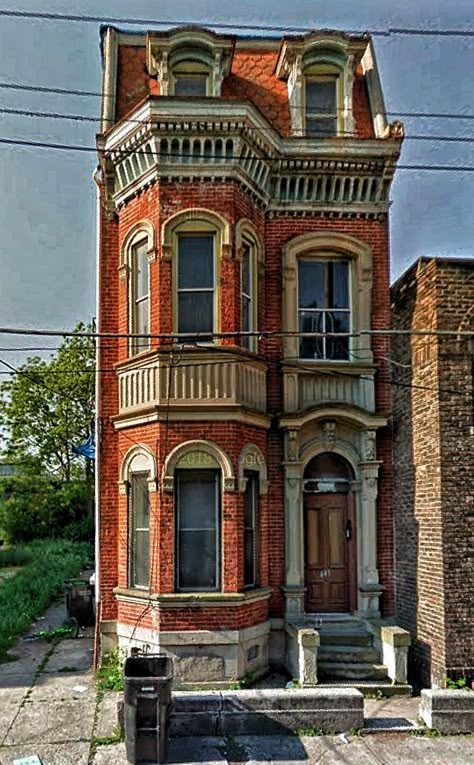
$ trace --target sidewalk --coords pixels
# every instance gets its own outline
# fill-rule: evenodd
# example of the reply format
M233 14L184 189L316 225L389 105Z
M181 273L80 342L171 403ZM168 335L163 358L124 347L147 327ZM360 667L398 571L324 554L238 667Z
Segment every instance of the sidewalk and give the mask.
M117 693L98 694L92 669L93 643L92 630L82 631L78 640L64 640L55 646L43 641L33 642L20 641L11 652L17 660L0 665L0 765L12 765L15 759L37 754L45 765L127 765L124 743L107 744L107 738L113 736L117 722ZM412 729L416 726L418 700L406 698L366 700L366 727L372 732L355 735L299 737L294 736L217 738L184 738L171 740L169 763L213 765L274 762L280 765L299 765L303 762L326 765L395 765L415 762L419 765L474 765L474 736L432 738L414 735L414 731L401 733L380 733L379 730ZM31 633L59 627L65 618L64 606L53 606L32 628Z

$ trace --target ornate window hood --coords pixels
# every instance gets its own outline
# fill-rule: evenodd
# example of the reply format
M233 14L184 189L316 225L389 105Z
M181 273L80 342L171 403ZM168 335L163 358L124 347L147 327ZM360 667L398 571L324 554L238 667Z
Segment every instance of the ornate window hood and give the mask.
M230 73L235 41L232 37L219 35L203 28L188 26L164 32L149 32L146 37L147 65L148 71L152 76L156 74L160 88L160 92L164 97L170 93L170 71L177 56L184 55L193 59L201 59L208 63L212 76L212 97L219 97L221 93L222 80Z

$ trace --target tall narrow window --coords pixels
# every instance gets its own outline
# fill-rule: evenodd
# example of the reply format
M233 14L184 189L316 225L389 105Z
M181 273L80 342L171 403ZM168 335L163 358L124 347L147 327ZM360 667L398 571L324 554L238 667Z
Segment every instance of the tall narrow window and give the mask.
M214 312L215 276L214 257L215 238L214 234L179 234L178 242L177 290L178 294L177 315L177 333L199 333L200 337L195 339L208 340L212 339L214 328ZM183 342L191 342L194 338L183 338Z
M305 104L306 134L311 137L320 137L333 136L337 135L338 124L337 91L337 85L338 81L336 76L327 75L329 76L306 77Z
M132 246L131 257L131 333L137 335L143 335L140 337L132 337L131 346L133 355L149 349L150 343L149 338L143 336L149 334L149 273L148 250L148 240L145 239Z
M182 591L215 591L220 589L220 472L216 470L184 470L176 470L177 493L176 498L176 589Z
M255 256L253 244L245 240L242 247L243 251L242 266L242 332L253 332L256 328L256 310L255 277ZM250 351L256 351L256 339L253 335L242 336L242 346Z
M244 497L244 587L255 587L258 583L258 510L259 488L259 474L255 472L249 472L245 471L244 475L247 480Z
M299 331L303 333L315 333L315 337L300 337L299 358L308 359L335 360L347 360L349 356L349 336L338 337L338 333L349 333L351 324L350 305L349 262L343 259L327 260L302 260L298 264L298 298Z
M129 582L131 587L149 587L149 546L150 524L150 511L148 485L148 473L132 473L130 483L129 506Z

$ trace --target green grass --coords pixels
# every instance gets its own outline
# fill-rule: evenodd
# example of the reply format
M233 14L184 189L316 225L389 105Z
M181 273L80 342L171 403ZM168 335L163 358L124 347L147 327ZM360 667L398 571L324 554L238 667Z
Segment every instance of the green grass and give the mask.
M18 567L26 565L32 561L32 554L31 550L28 546L20 545L12 547L0 548L0 569L14 567Z
M66 578L76 576L91 559L91 550L89 545L65 540L43 540L29 544L26 548L10 548L10 550L27 550L30 557L29 562L25 562L17 574L0 582L0 661L4 661L6 653L20 635L24 633L35 619L63 592L63 583Z

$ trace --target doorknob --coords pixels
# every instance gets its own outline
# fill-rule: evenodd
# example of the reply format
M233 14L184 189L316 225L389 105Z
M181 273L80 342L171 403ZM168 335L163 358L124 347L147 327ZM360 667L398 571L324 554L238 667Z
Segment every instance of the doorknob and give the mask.
M347 540L351 540L352 536L352 525L351 520L347 520L346 526L345 529L345 536Z

